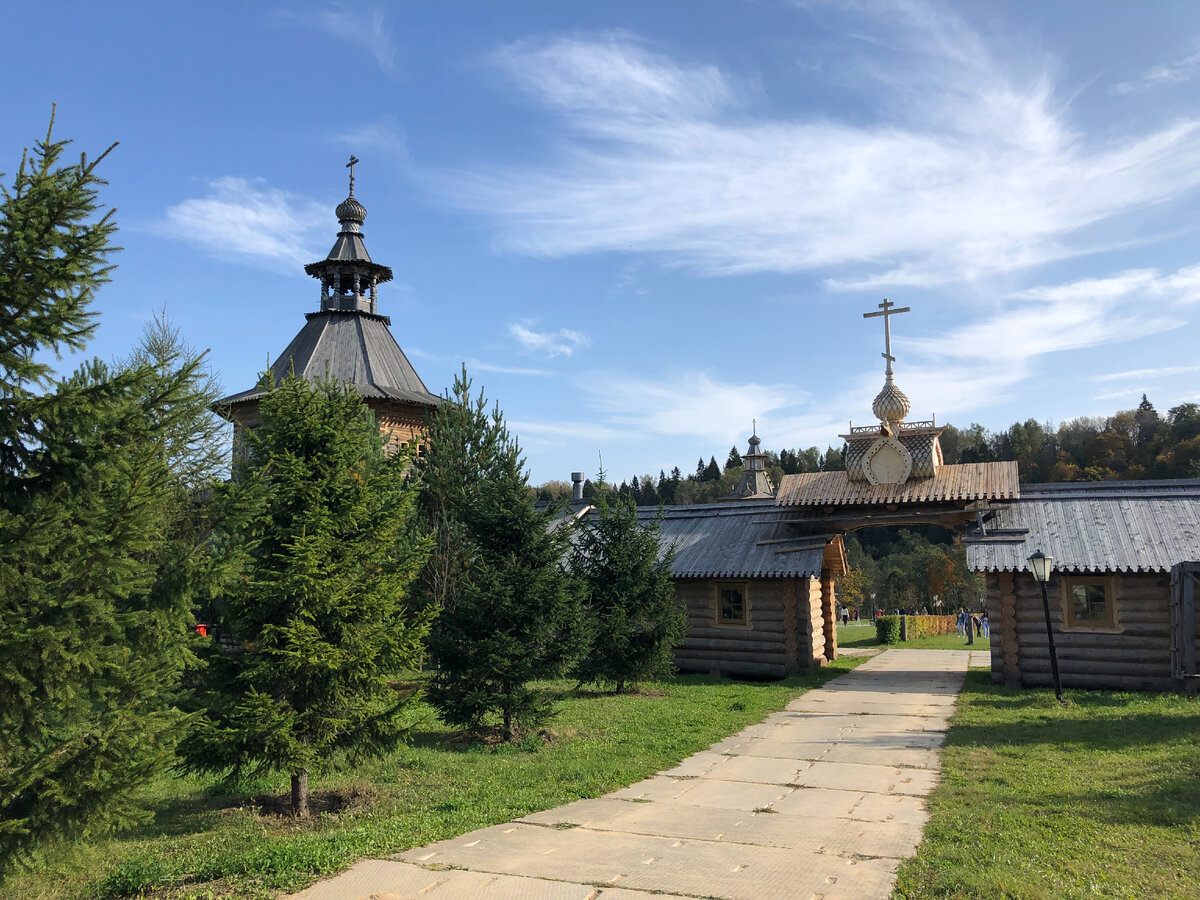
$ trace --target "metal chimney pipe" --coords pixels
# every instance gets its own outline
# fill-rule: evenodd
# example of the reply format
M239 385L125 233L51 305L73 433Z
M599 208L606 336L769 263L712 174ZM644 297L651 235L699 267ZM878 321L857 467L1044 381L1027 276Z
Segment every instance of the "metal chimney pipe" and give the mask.
M584 472L571 472L572 488L572 500L576 502L583 500L583 488Z

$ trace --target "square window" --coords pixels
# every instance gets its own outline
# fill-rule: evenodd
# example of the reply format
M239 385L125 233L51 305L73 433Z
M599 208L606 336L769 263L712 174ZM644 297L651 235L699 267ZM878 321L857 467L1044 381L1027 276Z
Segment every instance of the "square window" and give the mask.
M1082 579L1070 578L1063 581L1064 626L1069 628L1113 630L1117 627L1115 612L1114 592L1111 580L1106 578Z
M1071 595L1072 609L1072 618L1077 621L1108 621L1105 591L1103 585L1089 584L1081 584L1073 586Z
M747 620L746 611L746 594L743 586L719 586L717 590L717 616L718 624L735 625L745 624Z

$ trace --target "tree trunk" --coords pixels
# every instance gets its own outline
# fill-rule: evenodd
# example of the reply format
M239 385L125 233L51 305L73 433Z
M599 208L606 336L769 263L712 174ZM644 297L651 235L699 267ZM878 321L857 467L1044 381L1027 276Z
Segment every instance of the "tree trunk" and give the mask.
M506 708L504 711L503 735L506 742L511 742L513 739L513 715L511 709Z
M309 816L308 791L308 769L301 769L291 775L291 798L292 814L297 817L305 817Z

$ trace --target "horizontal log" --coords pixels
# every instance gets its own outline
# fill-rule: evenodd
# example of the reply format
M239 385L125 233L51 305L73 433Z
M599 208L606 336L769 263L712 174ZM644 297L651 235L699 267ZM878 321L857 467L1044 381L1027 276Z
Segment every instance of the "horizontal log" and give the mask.
M1134 649L1152 649L1169 647L1169 636L1165 634L1141 634L1126 632L1117 633L1107 632L1078 632L1074 631L1062 632L1055 629L1054 636L1056 646L1103 650ZM1019 641L1021 646L1038 646L1045 647L1047 643L1045 628L1020 634Z
M750 651L772 653L785 653L785 644L781 642L755 641L751 640L741 641L723 641L718 639L704 640L689 640L685 640L677 649L680 652L685 651L705 653L712 653L728 651L733 652L746 652Z
M727 662L745 662L769 664L782 666L785 662L785 654L781 653L776 654L724 652L707 654L685 652L685 648L678 648L675 653L675 659L696 661L707 660L714 663Z
M1106 689L1124 691L1168 691L1176 688L1175 682L1171 678L1151 677L1132 677L1112 675L1086 675L1085 674L1061 674L1061 681L1064 687L1069 688ZM1047 673L1042 674L1032 673L1028 676L1022 671L1021 680L1023 685L1028 686L1047 687L1052 686L1052 676Z
M676 660L676 667L683 672L696 672L706 674L715 670L724 675L735 675L760 678L783 678L787 673L787 667L783 664L742 662L696 661L684 661Z
M1169 677L1170 673L1169 661L1163 660L1160 664L1130 663L1114 660L1074 660L1059 658L1059 669L1061 674L1111 675L1118 676ZM1039 673L1052 671L1048 659L1028 658L1023 656L1021 660L1021 672Z

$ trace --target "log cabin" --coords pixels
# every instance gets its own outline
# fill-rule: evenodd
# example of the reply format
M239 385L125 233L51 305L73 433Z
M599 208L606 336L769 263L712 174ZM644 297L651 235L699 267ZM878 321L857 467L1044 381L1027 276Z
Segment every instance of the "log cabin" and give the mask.
M1012 686L1046 686L1052 679L1041 586L1030 573L1027 561L1038 549L1052 558L1052 574L1047 586L1051 622L1062 685L1069 687L1139 690L1196 689L1196 661L1200 638L1194 606L1195 580L1200 574L1200 480L1023 484L1018 498L994 504L989 516L966 534L968 566L986 576L988 613L991 624L992 680Z

